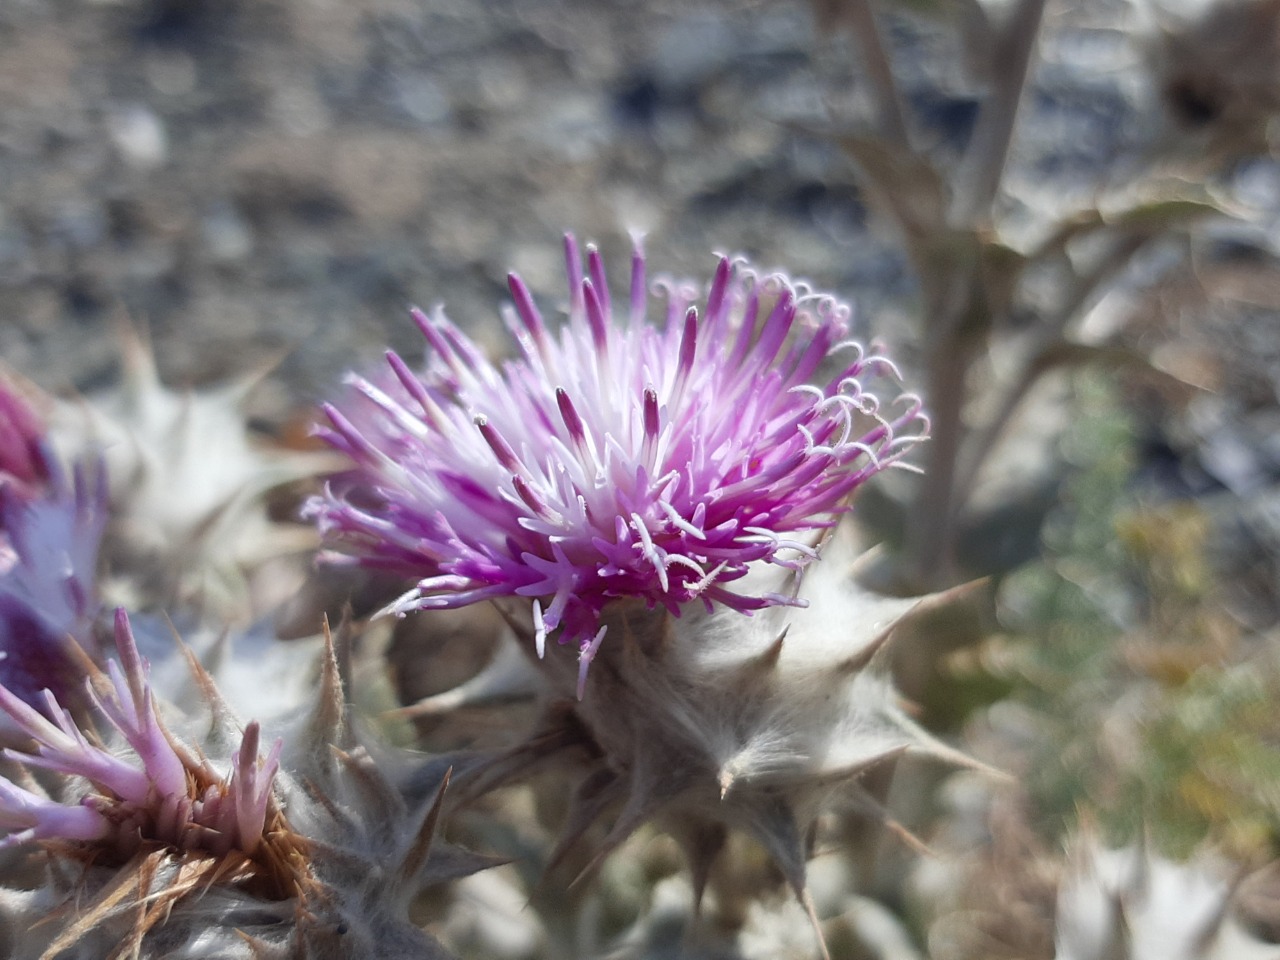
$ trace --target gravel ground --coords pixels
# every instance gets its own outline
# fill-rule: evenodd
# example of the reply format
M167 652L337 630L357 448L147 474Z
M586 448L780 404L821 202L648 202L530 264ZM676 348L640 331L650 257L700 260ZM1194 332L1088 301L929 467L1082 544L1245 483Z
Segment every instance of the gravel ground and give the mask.
M560 290L558 235L570 229L621 259L631 230L646 231L655 267L697 276L709 270L712 250L739 251L859 300L875 332L894 335L912 282L889 231L871 221L851 165L831 141L801 131L864 108L849 38L816 25L811 5L802 2L501 0L11 0L0 7L0 288L6 305L0 357L51 388L90 389L113 378L112 318L124 315L151 327L162 369L174 381L197 383L244 366L246 351L285 348L282 379L306 398L325 389L354 356L372 361L384 344L417 350L405 305L446 303L455 319L500 342L496 320L508 269L517 268L548 300ZM1030 123L1020 133L1013 187L1023 196L1050 182L1056 197L1085 194L1128 145L1151 135L1152 110L1130 37L1113 29L1128 7L1113 0L1052 8ZM944 159L965 144L978 101L947 28L895 19L888 31L918 137Z
M124 315L150 327L163 373L174 382L199 383L241 367L264 348L286 350L281 379L305 398L322 392L354 359L373 361L385 344L417 352L405 305L447 303L452 316L500 344L497 315L508 268L518 268L549 303L559 294L559 234L566 229L599 241L618 263L631 228L647 231L655 267L702 275L716 250L731 248L845 291L868 286L889 293L908 284L898 259L864 235L865 214L848 165L830 143L792 132L787 124L822 122L829 92L850 89L845 44L819 42L808 6L801 4L514 2L360 0L14 0L0 7L0 286L5 306L0 356L50 389L93 389L114 377L113 318Z

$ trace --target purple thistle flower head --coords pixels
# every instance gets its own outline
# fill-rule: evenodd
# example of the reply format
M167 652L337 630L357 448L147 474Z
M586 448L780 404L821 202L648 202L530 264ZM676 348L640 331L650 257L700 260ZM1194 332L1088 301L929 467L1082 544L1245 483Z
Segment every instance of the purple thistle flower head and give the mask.
M49 687L69 706L81 706L81 669L74 645L93 649L92 625L98 610L96 583L98 551L107 518L107 491L105 471L100 464L94 473L78 465L69 486L53 457L45 459L47 481L36 495L13 483L0 483L0 684L29 703L35 703L41 690Z
M18 391L0 377L0 683L31 703L43 688L53 688L70 705L78 706L80 672L72 646L92 646L91 627L96 610L95 587L98 551L106 520L107 489L104 471L99 467L95 481L79 466L70 485L51 450L40 420Z
M577 643L583 672L602 640L601 610L614 601L630 597L677 614L692 600L748 611L797 601L777 593L733 589L760 562L797 568L813 558L818 534L847 508L852 491L874 474L899 460L928 430L919 400L907 394L884 406L866 387L871 379L897 379L889 360L847 339L850 307L777 274L759 275L742 262L721 258L703 301L692 286L662 280L653 285L666 299L665 318L656 325L646 321L649 293L643 252L633 252L629 299L615 310L599 252L588 247L585 273L575 240L565 237L570 316L561 331L550 330L520 277L508 277L514 305L505 316L523 356L498 368L441 312L412 314L431 349L425 372L415 374L395 353L387 353L390 375L375 381L352 375L349 399L325 408L330 423L318 432L357 464L307 506L324 534L363 563L419 578L416 587L388 608L396 614L510 596L530 598L540 655L548 632L562 627L562 641Z
M87 695L98 713L132 752L132 757L120 756L103 746L95 734L84 731L50 691L43 691L43 713L0 684L0 708L34 744L34 753L5 749L3 755L27 768L43 768L64 776L83 778L90 789L70 805L42 796L0 777L0 828L9 832L0 847L38 840L78 841L93 845L88 854L127 858L142 844L156 844L213 858L232 855L251 861L263 840L273 810L273 780L278 768L281 745L278 741L264 760L259 755L260 733L257 724L249 724L226 775L179 743L162 724L148 680L149 666L139 655L126 613L118 608L115 617L115 638L119 660L110 662L106 673L86 679Z

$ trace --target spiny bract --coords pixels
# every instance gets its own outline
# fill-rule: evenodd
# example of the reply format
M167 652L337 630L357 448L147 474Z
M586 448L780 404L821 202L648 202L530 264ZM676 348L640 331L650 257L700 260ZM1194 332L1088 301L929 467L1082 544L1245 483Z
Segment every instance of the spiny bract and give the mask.
M48 401L51 440L69 462L88 455L103 457L110 483L111 519L104 547L117 580L103 587L132 609L180 606L205 610L222 622L246 623L264 612L254 607L253 573L274 558L315 548L315 534L304 526L271 521L264 500L272 490L335 466L330 455L291 451L252 433L241 408L266 372L265 368L215 389L179 392L161 383L149 345L131 328L122 333L123 383L111 393L65 401Z
M1138 846L1105 850L1095 836L1085 835L1078 838L1068 856L1069 867L1057 893L1055 960L1280 960L1280 946L1257 938L1234 915L1232 900L1240 872L1206 854L1184 864L1171 861Z

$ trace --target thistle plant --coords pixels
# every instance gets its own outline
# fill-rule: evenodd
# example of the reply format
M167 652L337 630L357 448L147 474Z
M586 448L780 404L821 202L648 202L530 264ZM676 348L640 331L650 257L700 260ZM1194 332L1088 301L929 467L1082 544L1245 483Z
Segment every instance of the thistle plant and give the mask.
M287 870L294 859L288 851L270 851L267 826L269 811L275 818L272 785L279 764L280 740L271 748L265 761L259 755L260 729L256 723L248 725L225 778L206 761L179 747L164 728L124 609L115 613L115 646L120 659L109 664L108 675L88 684L88 697L96 709L137 757L133 764L90 741L53 694L44 690L44 713L0 686L0 708L37 745L34 754L7 750L6 756L29 768L44 768L66 777L82 777L93 790L75 806L63 806L43 799L8 781L0 785L4 798L3 817L8 845L51 838L112 842L115 854L126 859L142 844L155 843L176 849L203 851L217 860L233 852L251 863L258 853L266 862L253 864L263 873L272 868Z
M1218 844L1203 844L1186 858L1173 859L1156 852L1149 837L1128 846L1110 847L1101 840L1096 826L1086 821L1057 844L1044 844L1026 818L1034 809L1015 788L994 800L986 831L973 831L962 813L950 822L951 834L937 860L918 872L917 892L927 898L942 892L945 902L932 904L935 917L928 936L932 960L1275 960L1280 954L1273 933L1275 861L1259 869L1259 849L1240 862L1224 855ZM958 849L953 842L967 835L970 850ZM949 792L957 798L970 784ZM968 778L962 772L953 786Z
M1188 863L1176 863L1136 846L1108 851L1093 836L1078 837L1069 854L1069 866L1059 889L1056 907L1055 960L1098 960L1118 956L1136 960L1271 960L1280 957L1280 947L1258 936L1242 923L1232 902L1241 870L1204 852Z
M589 248L584 272L576 242L565 240L570 315L560 333L551 332L521 279L512 275L508 322L523 355L499 370L441 313L414 316L433 351L420 374L389 353L390 378L351 377L347 398L329 407L322 436L353 459L353 466L307 506L332 544L362 563L416 578L416 586L386 608L392 614L496 600L550 691L541 727L469 781L476 793L573 757L590 757L550 864L559 864L598 823L613 818L586 872L650 820L670 831L688 855L698 902L730 829L758 840L814 918L805 883L808 830L826 798L838 784L878 813L874 797L853 785L865 771L910 750L968 762L921 730L897 705L881 649L918 600L877 596L851 576L859 551L848 530L836 529L858 486L902 460L928 431L918 399L895 390L896 368L881 354L846 339L849 307L786 279L722 257L700 305L696 287L664 280L654 285L667 299L661 324L648 325L645 259L636 249L625 311L614 311L600 254ZM547 645L549 635L577 649L573 660ZM484 679L467 687L469 698L486 696ZM494 671L508 684L511 664L501 659Z
M0 955L28 960L474 957L478 960L875 957L879 960L1273 960L1280 937L1274 876L1232 883L1276 850L1279 663L1275 656L1274 357L1265 322L1205 324L1185 292L1233 296L1252 319L1275 305L1274 266L1277 0L1212 0L1194 17L1166 16L1152 3L815 1L816 30L795 7L713 5L464 13L362 4L190 17L154 3L79 69L102 23L73 4L1 4L0 132L22 202L0 206L0 281L35 308L1 335L11 363L70 377L87 395L57 400L0 379L0 747ZM335 391L310 444L261 428L263 367L217 386L180 390L130 329L114 384L88 341L50 365L49 317L87 323L104 299L128 302L191 357L209 337L251 336L261 316L298 349L277 385L308 388L389 298L432 278L456 309L500 254L543 263L514 233L482 222L493 199L595 221L620 202L663 223L680 246L716 232L769 258L813 249L823 276L875 277L858 296L884 304L902 348L850 339L865 326L843 300L731 256L709 259L697 283L652 276L640 243L609 284L605 256L566 238L561 306L509 276L508 360L486 357L475 328L437 309L412 313L426 360L391 354ZM211 70L252 31L286 44L320 30L327 53L366 50L375 62L284 56L237 78L229 114ZM1148 449L1116 438L1120 406L1170 420L1169 396L1190 413L1154 439L1198 453L1157 479L1159 508L1144 503ZM1087 380L1058 372L1087 364L1138 369L1142 380L1093 417ZM1198 231L1242 201L1265 215L1251 230ZM191 134L211 114L229 115L220 163ZM664 191L647 198L611 180L657 164ZM512 855L500 866L442 842L446 822L472 845ZM93 86L141 101L77 110L76 95ZM387 615L318 632L341 603ZM1218 553L1232 553L1248 589L1218 589ZM429 757L387 745L412 737L470 752ZM1231 488L1188 506L1164 498L1206 489L1196 471ZM425 210L421 176L464 188ZM245 81L272 91L268 110L241 110ZM1223 531L1240 491L1254 498L1239 531ZM884 213L897 234L888 246L863 233ZM450 250L404 242L407 230L449 238ZM1014 772L1016 788L950 744ZM1188 400L1175 375L1222 393ZM953 586L990 572L989 591ZM203 338L182 326L223 317ZM438 59L460 37L468 56Z

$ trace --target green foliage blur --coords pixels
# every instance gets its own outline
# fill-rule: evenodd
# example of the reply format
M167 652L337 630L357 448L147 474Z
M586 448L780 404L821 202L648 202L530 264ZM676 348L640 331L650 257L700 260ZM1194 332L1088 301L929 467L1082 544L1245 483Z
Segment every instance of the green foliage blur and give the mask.
M1246 863L1280 848L1280 661L1269 638L1251 636L1229 613L1207 554L1214 529L1202 506L1187 501L1163 500L1134 484L1135 428L1116 387L1097 374L1080 374L1075 382L1079 415L1063 442L1065 456L1079 470L1066 484L1063 502L1046 524L1042 559L1013 573L1003 584L999 602L1005 634L994 639L1003 655L983 657L990 670L1012 684L1012 698L1029 709L1034 744L1024 780L1046 836L1062 837L1082 818L1097 824L1111 845L1145 840L1166 856L1183 859L1206 840Z

